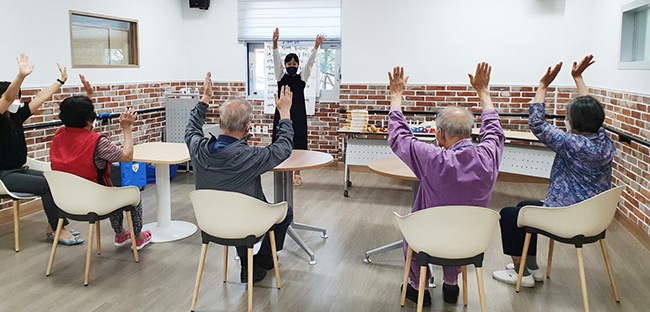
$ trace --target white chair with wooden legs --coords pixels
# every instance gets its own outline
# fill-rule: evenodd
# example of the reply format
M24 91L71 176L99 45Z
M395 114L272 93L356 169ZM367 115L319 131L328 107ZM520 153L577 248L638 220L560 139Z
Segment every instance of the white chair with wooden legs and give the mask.
M136 186L118 187L107 187L72 174L58 171L50 171L44 173L52 194L54 201L59 208L60 218L58 222L50 257L47 265L46 276L50 276L60 235L65 217L72 220L89 222L89 228L85 270L84 281L84 286L88 286L94 232L96 227L97 245L97 253L101 255L99 221L107 218L115 212L125 211L129 229L135 263L139 262L138 253L131 215L131 209L140 203L140 191Z
M288 207L287 201L271 205L267 203L246 195L234 192L211 190L197 190L190 193L190 197L195 213L198 226L201 230L202 242L202 247L191 307L191 311L195 311L208 245L211 242L224 245L224 284L227 279L228 246L248 246L247 266L248 272L248 311L252 311L253 285L253 245L262 239L267 232L270 239L277 289L281 287L277 258L274 232L271 228L285 219Z
M579 274L581 283L583 302L585 311L589 311L588 297L582 253L582 248L584 244L599 242L600 244L613 293L616 302L620 302L605 241L605 234L607 228L613 220L624 186L620 186L599 194L591 198L567 207L551 207L525 206L521 208L517 222L517 226L525 229L526 233L521 262L525 264L531 237L533 233L544 235L550 238L547 269L547 277L550 278L553 249L555 241L576 246ZM524 266L520 266L518 279L515 290L519 293L523 274Z
M19 237L19 228L20 206L20 201L25 200L32 200L40 197L36 194L20 192L10 192L0 179L0 199L11 199L13 204L14 233L14 237L15 251L19 252L20 248ZM50 164L46 162L36 160L28 157L26 165L31 169L43 171L50 171Z
M468 206L443 206L429 208L404 216L394 213L398 227L409 245L404 273L403 285L400 304L404 307L410 263L414 252L420 266L419 292L418 296L417 311L422 312L427 267L429 263L446 266L461 266L463 275L463 296L464 306L468 304L467 293L466 265L471 264L475 265L481 310L486 311L485 297L482 272L482 265L484 254L488 247L499 219L499 214L487 208Z

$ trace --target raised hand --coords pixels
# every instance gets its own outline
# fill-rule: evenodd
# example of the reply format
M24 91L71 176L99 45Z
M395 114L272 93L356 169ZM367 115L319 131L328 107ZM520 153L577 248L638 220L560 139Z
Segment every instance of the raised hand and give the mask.
M389 79L390 91L391 96L399 96L401 97L406 87L409 77L404 78L404 67L394 67L392 76L390 72L388 74Z
M86 80L84 75L83 74L79 74L80 79L83 86L83 88L89 98L91 98L94 93L94 91L92 85Z
M290 119L290 109L292 105L292 93L289 86L286 85L281 88L280 92L280 96L278 98L278 94L274 94L276 106L279 112L282 119Z
M586 68L587 68L594 63L593 59L593 55L589 55L585 56L580 62L581 63L574 62L572 67L571 74L574 78L582 76L582 74Z
M61 76L60 80L63 80L61 81L66 82L68 77L67 73L67 69L66 67L62 67L59 63L56 63L57 66Z
M543 87L548 87L554 80L561 69L562 65L562 61L553 67L549 67L544 75L540 80L540 86Z
M203 94L201 99L201 103L202 102L206 104L209 104L210 101L212 96L212 89L211 72L207 72L207 73L204 80L203 87Z
M468 76L470 80L470 83L477 92L487 90L489 84L491 71L491 67L487 62L477 63L476 71L474 76L468 73Z
M24 77L30 75L33 71L35 65L29 63L29 59L27 55L23 54L20 54L20 56L16 58L17 62L19 66L19 74Z
M275 28L274 32L273 33L273 42L276 43L278 42L279 38L279 28Z
M314 49L319 49L320 45L325 41L325 34L322 33L316 36L315 42Z
M125 111L120 114L119 119L120 126L124 129L130 129L132 126L137 117L137 113L133 110L135 109L128 107Z

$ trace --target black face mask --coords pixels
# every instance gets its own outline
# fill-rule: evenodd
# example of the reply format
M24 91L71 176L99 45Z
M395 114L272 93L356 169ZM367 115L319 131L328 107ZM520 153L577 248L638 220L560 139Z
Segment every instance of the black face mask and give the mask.
M297 74L298 68L296 67L288 67L286 68L287 74L289 74L291 76L295 76Z

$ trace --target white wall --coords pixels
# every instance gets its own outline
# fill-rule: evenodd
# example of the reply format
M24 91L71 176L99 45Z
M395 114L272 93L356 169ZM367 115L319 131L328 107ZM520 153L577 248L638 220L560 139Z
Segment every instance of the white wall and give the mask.
M69 85L79 85L78 74L83 73L94 84L202 79L208 70L213 71L213 81L246 81L246 55L244 45L237 43L236 0L213 1L209 10L190 9L187 0L116 0L106 1L92 0L43 0L38 1L6 1L2 6L2 24L4 29L2 50L0 48L0 80L12 80L17 70L14 58L24 51L36 66L35 71L24 83L24 87L40 87L51 84L58 76L56 61L68 67L70 79ZM71 69L71 63L68 10L73 10L139 20L139 36L140 67L132 69Z
M413 83L465 84L469 81L466 74L473 71L477 62L488 61L493 67L492 84L535 84L547 66L561 60L561 45L552 41L562 32L564 0L504 0L498 1L464 0L453 1L439 0L356 0L343 2L342 14L343 36L342 80L346 83L363 82L386 83L387 71L395 65L404 66ZM559 81L569 83L568 78Z
M597 63L584 75L590 86L650 94L650 70L617 70L620 32L620 6L631 0L508 0L494 1L472 0L342 0L342 83L387 83L387 70L396 65L405 66L412 83L467 84L467 73L473 71L476 63L485 60L493 65L492 84L536 84L546 67L560 61L565 61L565 67L556 81L557 85L573 85L569 75L570 63L589 53L594 53ZM13 59L21 52L27 53L38 67L25 83L25 87L38 87L51 84L57 76L55 62L70 65L70 49L68 9L140 20L140 65L139 69L70 69L71 85L78 85L77 73L83 72L94 84L201 79L209 69L215 81L246 81L246 53L244 45L237 42L237 0L213 0L208 11L189 9L187 0L111 0L36 0L32 1L5 1L2 6L2 23L5 30L0 57L0 80L11 80L17 71Z
M575 32L571 34L567 33L567 36L579 41L583 47L571 46L573 48L566 51L569 57L576 58L587 53L594 54L596 62L585 76L588 84L609 89L619 90L646 94L650 94L650 70L618 70L621 29L621 9L622 5L633 1L627 0L620 1L604 0L573 0L567 2L566 22L574 30L585 30L581 33Z

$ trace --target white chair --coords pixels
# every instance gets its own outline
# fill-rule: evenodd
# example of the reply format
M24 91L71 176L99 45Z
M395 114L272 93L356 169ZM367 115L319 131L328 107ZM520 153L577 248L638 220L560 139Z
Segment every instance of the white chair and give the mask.
M138 254L130 210L140 203L140 191L136 186L120 187L107 187L66 172L54 171L44 172L54 200L59 209L60 218L58 222L53 244L46 272L46 277L50 275L64 221L63 217L78 221L89 221L88 241L84 281L84 286L88 286L93 240L95 232L95 222L97 225L97 253L101 255L101 246L99 221L107 218L112 214L119 211L125 211L129 229L135 262L139 262Z
M277 289L281 287L277 258L274 231L270 230L274 225L283 221L286 216L288 206L286 202L270 204L240 193L214 190L197 190L189 193L199 228L201 229L202 247L191 308L191 312L195 310L208 246L210 242L224 245L224 275L223 282L225 283L227 279L228 246L248 246L247 264L248 274L248 311L252 311L253 281L253 245L262 239L267 232L270 238Z
M419 292L418 296L417 311L422 312L427 267L428 263L447 266L462 266L463 278L463 297L464 305L467 305L467 294L466 265L471 264L475 265L481 307L481 311L486 311L485 297L482 273L482 265L484 254L488 247L499 219L499 214L487 208L468 206L444 206L429 208L404 216L394 213L398 227L409 245L404 273L403 285L400 304L404 307L410 263L415 252L420 268Z
M13 203L14 232L15 246L15 251L19 252L20 248L19 239L19 228L20 206L20 200L30 200L35 199L40 197L36 194L20 192L10 192L0 179L0 199L11 199ZM43 171L49 171L50 167L49 163L41 161L36 160L28 157L26 165L31 169Z
M589 311L588 298L582 253L582 245L599 241L616 302L620 302L614 279L612 268L605 241L605 233L607 228L613 220L620 198L625 186L620 186L599 194L591 198L567 207L551 207L525 206L521 208L516 226L524 228L526 232L521 262L525 264L532 233L540 234L550 238L547 268L547 276L550 278L554 241L571 244L576 247L579 272L581 284L583 301L585 311ZM515 290L519 293L523 274L524 266L520 266L518 279Z

